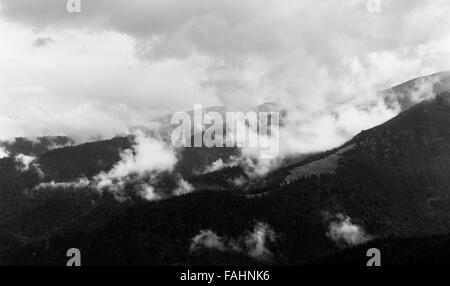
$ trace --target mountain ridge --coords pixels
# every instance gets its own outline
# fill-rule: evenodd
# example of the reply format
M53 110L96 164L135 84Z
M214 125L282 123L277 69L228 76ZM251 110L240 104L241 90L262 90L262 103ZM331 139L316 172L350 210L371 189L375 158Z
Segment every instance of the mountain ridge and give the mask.
M444 93L406 110L389 121L360 133L343 145L330 151L321 153L307 159L298 164L288 165L268 175L267 180L261 182L261 192L265 190L264 195L244 196L229 189L223 190L206 189L176 197L150 202L133 195L128 201L118 202L110 192L93 192L88 188L57 188L29 193L22 191L29 190L41 180L36 172L28 171L21 173L17 171L11 158L0 159L0 202L9 208L5 214L0 214L0 260L2 264L61 265L65 260L66 249L74 247L82 248L85 265L189 265L205 263L211 264L280 265L303 265L333 256L358 245L362 248L373 239L388 242L409 238L413 241L426 241L434 246L433 236L446 236L450 231L450 177L450 107L448 103L448 93ZM39 165L55 179L68 180L83 174L93 174L106 167L97 164L101 154L110 165L119 157L121 147L130 146L128 139L118 138L113 140L53 150L41 156ZM263 244L270 254L266 261L250 256L244 251L237 252L221 247L204 248L194 252L190 247L197 235L208 233L224 239L246 237L254 231L255 225L267 225L275 238ZM322 159L353 143L351 148L340 154L334 172L320 173L295 178L287 184L283 181L292 168ZM334 228L342 224L350 224L362 241L346 242ZM201 183L217 182L225 174L219 172L210 176L197 177ZM75 158L80 164L64 167ZM240 172L231 168L223 171Z

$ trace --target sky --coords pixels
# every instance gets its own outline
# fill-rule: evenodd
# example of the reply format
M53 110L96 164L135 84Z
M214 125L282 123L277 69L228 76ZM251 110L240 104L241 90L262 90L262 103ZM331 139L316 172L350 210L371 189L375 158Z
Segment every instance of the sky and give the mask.
M360 131L381 123L395 116L400 111L387 108L377 96L376 92L416 77L450 69L450 2L446 0L381 0L381 9L377 14L367 10L367 0L299 0L81 0L81 13L68 13L65 0L0 0L0 140L21 136L67 135L79 141L87 141L93 138L108 138L128 132L130 127L149 123L152 119L173 112L193 109L194 103L205 106L222 105L232 108L247 108L266 102L274 102L289 111L287 128L282 133L285 151L303 153L331 148L344 142Z

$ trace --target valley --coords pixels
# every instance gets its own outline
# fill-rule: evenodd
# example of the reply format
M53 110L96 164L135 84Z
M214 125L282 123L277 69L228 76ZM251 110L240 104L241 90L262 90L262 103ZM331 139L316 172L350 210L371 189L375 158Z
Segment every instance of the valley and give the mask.
M89 183L79 185L62 183L76 182L82 178L92 181L99 173L111 171L123 158L124 151L133 147L136 138L129 136L77 145L70 144L69 138L43 138L36 144L23 139L4 145L10 156L0 159L0 265L64 265L66 249L75 247L82 250L84 265L359 265L366 260L365 251L370 247L379 247L389 265L416 265L427 259L448 263L448 257L438 254L449 250L450 216L450 93L444 92L433 98L424 100L382 124L361 132L340 147L285 164L271 171L264 177L252 180L243 165L231 165L209 172L197 172L219 160L225 161L240 154L238 148L183 149L172 173L165 172L149 179L155 180L154 189L163 198L149 201L138 193L141 176L124 183L120 201L114 192L96 189ZM14 157L19 154L26 154L37 158L28 170L18 170ZM171 191L180 182L180 176L195 190L176 194ZM47 187L35 188L42 183L48 183ZM55 140L62 147L54 148Z

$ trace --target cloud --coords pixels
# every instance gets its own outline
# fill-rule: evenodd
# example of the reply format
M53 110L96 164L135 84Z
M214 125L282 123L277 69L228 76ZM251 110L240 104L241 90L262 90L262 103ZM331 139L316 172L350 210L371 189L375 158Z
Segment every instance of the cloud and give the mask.
M236 156L230 156L230 158L229 159L225 161L221 158L220 158L212 163L211 164L211 165L205 167L205 170L202 172L203 174L217 171L221 170L227 167L233 167L238 165L239 163Z
M33 42L33 46L36 47L44 47L54 42L54 40L50 37L37 37Z
M7 152L7 151L4 147L0 146L0 159L2 159L8 157L9 157L9 152Z
M351 218L339 212L329 223L328 227L328 231L326 235L338 245L342 247L350 247L365 243L372 239L372 237L366 233L364 229L360 226L356 224L352 223Z
M251 232L246 236L244 238L245 244L247 249L250 256L258 259L266 259L272 256L271 251L267 247L267 242L274 242L276 239L276 235L272 228L268 224L262 223L257 223L254 228L253 232Z
M135 143L132 149L128 149L122 152L120 161L114 165L110 171L104 173L104 171L93 177L97 189L108 189L118 193L123 190L128 183L133 181L142 183L140 188L145 198L157 198L153 195L154 191L152 184L158 174L165 171L172 172L177 160L175 151L168 146L165 142L146 135L141 132L136 132Z
M18 155L15 155L14 159L16 163L16 169L21 172L26 172L32 170L37 173L40 178L44 178L45 174L44 173L37 162L37 158L38 157L21 154L16 154Z
M335 60L345 55L353 55L355 51L366 53L376 48L383 49L401 46L405 43L419 43L444 34L448 31L444 23L448 23L447 14L449 8L446 1L406 1L384 2L382 13L376 17L366 11L366 2L355 0L338 3L329 0L326 4L310 0L301 2L289 0L259 2L254 0L243 2L235 0L223 1L194 0L185 5L175 0L130 1L126 3L118 0L100 0L83 3L83 13L71 16L65 9L65 3L56 4L50 0L42 0L30 2L25 0L2 0L2 13L8 20L22 23L42 29L56 26L61 28L76 27L84 27L116 30L148 42L150 53L163 56L188 56L195 52L232 58L259 55L267 56L292 51L300 47L302 52L314 53L323 61ZM443 29L432 29L438 22ZM327 24L322 20L326 16ZM310 13L318 10L320 13Z
M80 178L74 181L66 182L42 182L33 189L75 188L90 188L97 191L109 191L113 193L118 200L125 200L129 194L125 193L126 186L133 186L133 191L149 201L162 199L174 196L183 195L194 191L194 187L182 178L182 176L173 171L178 159L174 149L169 146L169 144L155 137L136 131L132 148L124 150L120 155L121 159L108 171L103 171L89 179L85 177ZM28 169L30 165L37 158L21 155L20 158L24 169ZM165 183L173 181L173 188L164 184L164 191L160 185L163 180Z
M207 173L221 170L225 168L238 166L241 167L249 178L255 178L263 176L280 165L282 161L282 157L277 157L270 159L264 159L259 157L259 151L257 150L249 151L250 149L243 148L240 155L236 156L232 155L227 159L225 161L220 158L212 163L211 165L205 167L203 174ZM235 181L238 185L242 183L240 180Z
M157 193L155 191L154 187L148 184L145 183L140 186L141 190L140 193L143 198L149 201L152 201L161 199L161 196Z
M15 160L18 165L18 169L22 171L28 171L33 165L37 158L33 156L30 156L22 154L19 154L15 156Z
M172 171L173 168L177 160L175 153L163 142L151 137L148 137L142 133L138 132L135 140L136 144L130 149L125 150L121 155L121 161L115 164L113 168L108 172L103 172L96 177L99 181L99 186L108 185L115 180L120 180L134 174L141 176L148 173L166 171Z
M192 109L194 103L201 103L205 106L220 104L244 109L266 101L274 101L287 111L284 128L280 131L281 155L321 151L341 144L360 131L390 119L402 109L397 106L387 105L376 92L418 76L450 68L450 4L445 0L383 1L381 14L369 14L366 9L366 1L352 0L343 2L331 1L326 2L285 0L277 1L221 1L193 0L188 4L173 0L127 1L88 1L83 4L83 12L76 15L65 12L65 4L47 0L2 0L1 4L0 33L6 40L0 49L0 133L2 137L40 135L45 131L72 136L82 141L94 137L108 137L128 132L130 126L147 124L151 118L169 112ZM55 41L44 49L33 49L28 43L39 35L50 37Z
M173 192L174 195L177 196L184 195L192 192L193 190L194 192L194 187L189 183L182 178L179 178L178 180L177 187Z
M201 230L199 234L193 237L190 248L191 251L197 251L203 248L214 249L225 252L243 253L258 260L269 260L273 257L273 253L268 248L268 243L272 243L276 241L277 235L268 224L259 222L255 224L253 231L247 233L237 238L237 239L219 236L211 230Z
M224 242L223 243L222 238L212 231L210 230L201 230L200 233L192 238L192 242L190 247L191 251L195 251L203 248L216 249L221 251L225 251L226 249Z
M394 109L400 108L402 111L407 109L414 105L415 103L432 98L435 95L450 90L450 72L444 72L442 73L437 73L425 78L420 78L406 83L398 87L385 90L381 93L384 98L386 104L389 108Z
M63 188L61 189L72 188L83 188L88 187L90 186L90 182L87 178L83 177L76 180L72 182L57 182L53 181L49 182L44 182L39 184L33 188L34 190L49 189L58 189Z
M247 179L242 176L238 176L240 177L233 178L232 180L226 180L230 183L237 187L242 187L247 181Z
M191 100L212 104L201 93L195 84L198 73L192 70L192 64L185 61L166 61L149 65L138 61L134 56L132 39L125 35L111 31L59 30L46 33L56 41L42 50L30 47L29 42L36 37L33 32L21 26L3 22L0 17L0 33L5 40L0 48L0 128L0 140L16 137L36 137L44 134L57 135L66 135L78 142L85 142L100 138L107 138L128 133L130 128L137 125L146 126L151 119L167 113L171 108L180 110L184 106L191 106Z
M60 144L56 142L51 142L51 144L47 147L49 151L50 150L54 150L66 147L73 146L74 144L75 143L71 140L68 140L66 143Z

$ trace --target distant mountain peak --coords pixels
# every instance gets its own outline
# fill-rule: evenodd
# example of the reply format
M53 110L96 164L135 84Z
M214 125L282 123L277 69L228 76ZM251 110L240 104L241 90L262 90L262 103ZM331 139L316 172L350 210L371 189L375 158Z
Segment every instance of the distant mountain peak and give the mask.
M450 90L450 71L444 71L416 78L382 91L381 93L388 108L394 109L398 106L400 106L401 111L408 109L422 100L427 99L434 98L434 96L444 93Z

